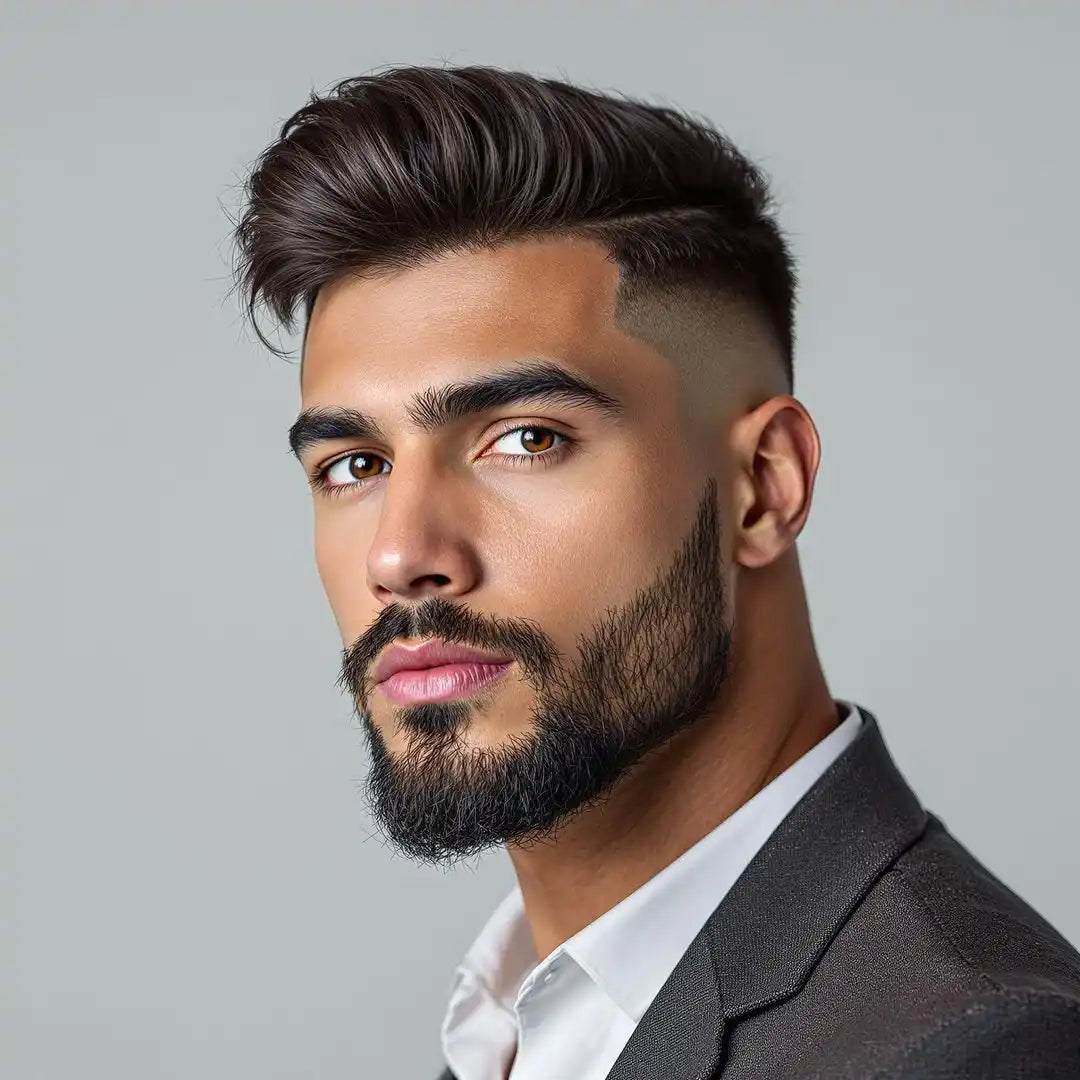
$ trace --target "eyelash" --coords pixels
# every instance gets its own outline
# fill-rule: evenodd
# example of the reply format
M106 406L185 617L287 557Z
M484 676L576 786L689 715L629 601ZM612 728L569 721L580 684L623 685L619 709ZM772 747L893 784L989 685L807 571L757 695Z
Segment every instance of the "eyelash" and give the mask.
M562 444L536 454L500 454L496 456L513 461L515 467L522 465L528 468L549 466L564 458L578 441L546 425L526 424L511 428L500 433L491 440L493 444L507 435L522 431L550 432L563 440ZM341 462L366 452L353 451L336 458L317 469L311 478L311 484L314 491L326 497L339 497L345 493L361 489L378 476L355 480L345 484L330 484L326 478L330 470Z

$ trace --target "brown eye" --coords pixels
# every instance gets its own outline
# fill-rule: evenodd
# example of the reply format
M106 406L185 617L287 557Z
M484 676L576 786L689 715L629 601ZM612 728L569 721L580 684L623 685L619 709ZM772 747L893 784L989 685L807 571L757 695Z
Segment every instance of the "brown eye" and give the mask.
M523 426L504 432L492 445L493 449L506 442L506 447L498 452L510 457L536 457L552 450L555 444L554 440L559 439L569 443L569 438L551 429L540 426ZM525 454L519 451L524 446Z
M537 428L522 428L522 445L531 451L539 452L550 448L555 433L549 429Z
M355 454L347 458L349 475L354 479L368 479L379 474L380 469L374 473L370 473L371 463L381 460L376 455L364 454Z
M356 483L374 479L384 471L381 466L387 463L379 455L361 452L352 454L338 460L326 468L323 479L326 488L335 488L348 487Z

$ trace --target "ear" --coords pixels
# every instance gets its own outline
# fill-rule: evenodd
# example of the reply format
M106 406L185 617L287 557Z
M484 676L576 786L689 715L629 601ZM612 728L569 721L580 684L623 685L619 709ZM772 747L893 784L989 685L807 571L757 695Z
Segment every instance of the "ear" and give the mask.
M736 421L731 429L730 442L733 464L733 560L748 568L762 567L774 561L794 543L808 516L820 455L820 442L817 430L805 407L790 394L782 394L771 398Z

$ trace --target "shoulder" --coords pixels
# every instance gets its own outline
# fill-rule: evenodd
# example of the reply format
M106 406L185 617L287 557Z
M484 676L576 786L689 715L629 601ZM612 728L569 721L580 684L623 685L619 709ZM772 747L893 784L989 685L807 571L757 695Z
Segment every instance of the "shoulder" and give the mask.
M1039 913L995 875L946 829L941 820L931 814L929 824L919 841L906 851L878 884L893 897L895 903L909 908L911 931L927 942L936 942L941 965L959 968L978 980L983 989L1016 996L1016 1000L1026 1000L1029 995L1049 994L1080 1002L1080 953Z
M934 1025L896 1047L886 1060L870 1080L1004 1080L1022 1076L1050 1080L1073 1080L1080 1075L1080 1000L1054 993L1027 991L1000 991L967 1001L963 1006L938 1017Z
M881 1080L918 1076L919 1080L990 1080L997 1077L1031 1076L1052 1080L1080 1077L1080 954L1055 927L984 865L931 813L927 831L889 869L863 901L879 930L890 923L897 953L904 952L911 962L896 961L906 977L898 991L908 999L896 1013L914 1021L893 1030L899 1035L873 1075ZM911 999L923 999L923 1008L912 1008Z
M815 1075L822 1062L831 1062L829 1075L930 1080L992 1080L996 1077L1080 1077L1080 954L1063 936L950 835L940 820L932 815L921 837L879 874L823 944L805 983L786 1002L743 1019L732 1033L732 1051L747 1056L778 1054L791 1075ZM1014 1068L1024 1057L1047 1064L1043 1072Z

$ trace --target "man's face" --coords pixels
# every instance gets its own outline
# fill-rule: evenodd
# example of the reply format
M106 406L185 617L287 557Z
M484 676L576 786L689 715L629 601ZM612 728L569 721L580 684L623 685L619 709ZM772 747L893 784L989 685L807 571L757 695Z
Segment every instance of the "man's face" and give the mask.
M379 435L360 437L323 411L300 452L308 476L326 470L314 498L317 566L345 645L341 681L352 696L372 754L367 790L376 819L402 852L426 861L446 862L506 841L523 844L547 834L606 794L631 765L705 714L725 686L731 649L717 448L690 433L686 387L674 363L614 322L618 270L598 245L550 238L444 258L382 279L340 281L321 291L309 326L302 378L302 410L353 410L375 420ZM373 666L389 644L415 645L434 637L513 659L497 679L451 698L396 701L373 681ZM493 394L479 400L484 410L443 416L444 426L432 427L442 388L531 366L545 375L562 368L571 382L601 391L602 404L580 404L563 393L507 402Z

